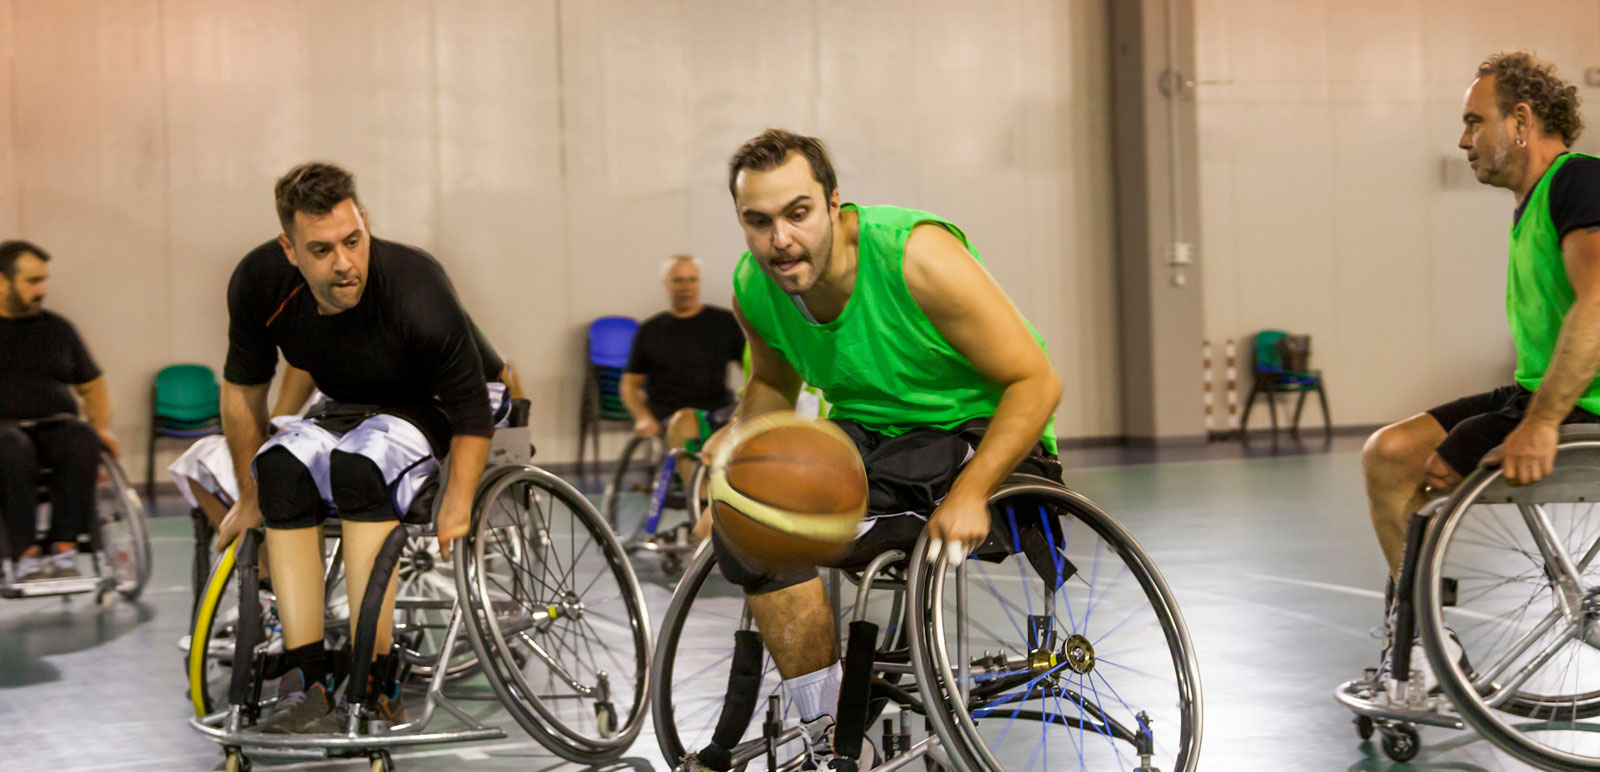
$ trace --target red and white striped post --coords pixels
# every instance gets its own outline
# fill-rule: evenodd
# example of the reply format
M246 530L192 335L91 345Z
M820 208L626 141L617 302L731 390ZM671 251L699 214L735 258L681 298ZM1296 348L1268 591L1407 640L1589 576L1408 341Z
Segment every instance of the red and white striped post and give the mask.
M1226 342L1226 380L1228 415L1228 436L1235 436L1239 435L1240 419L1238 408L1238 395L1235 339L1229 338Z
M1208 440L1216 440L1213 411L1213 387L1212 354L1209 340L1202 341L1203 387L1203 404L1204 426Z

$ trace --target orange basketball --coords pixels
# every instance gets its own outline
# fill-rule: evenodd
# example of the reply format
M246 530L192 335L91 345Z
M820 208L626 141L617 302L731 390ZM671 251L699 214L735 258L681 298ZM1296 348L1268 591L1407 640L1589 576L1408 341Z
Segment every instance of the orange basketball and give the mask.
M866 476L862 459L849 437L830 421L803 418L788 412L774 412L734 425L729 439L711 461L709 490L714 526L727 546L763 566L819 565L842 556L849 549L865 513L868 496Z

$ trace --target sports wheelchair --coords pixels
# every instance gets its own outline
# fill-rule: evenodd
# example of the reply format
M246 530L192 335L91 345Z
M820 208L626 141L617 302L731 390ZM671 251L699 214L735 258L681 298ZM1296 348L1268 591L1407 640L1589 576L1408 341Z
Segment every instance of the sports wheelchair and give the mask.
M1562 426L1553 473L1536 484L1511 488L1498 467L1481 465L1449 494L1434 499L1409 521L1402 572L1396 589L1395 642L1393 671L1406 676L1384 684L1375 670L1338 688L1335 698L1355 712L1358 732L1364 740L1381 730L1386 755L1404 762L1420 751L1416 724L1473 730L1510 755L1540 768L1562 772L1600 770L1600 689L1600 511L1600 425ZM1416 632L1439 684L1436 692L1412 681L1410 642Z
M1175 599L1151 560L1124 528L1085 497L1043 477L1015 474L991 497L992 535L960 567L951 570L946 555L929 567L925 533L910 553L884 552L865 566L830 572L830 593L839 615L845 661L834 744L841 756L859 760L862 741L883 720L876 770L887 772L915 763L963 771L1051 769L1194 772L1201 743L1202 703L1197 661ZM671 765L692 754L707 767L795 769L804 750L797 714L780 697L779 677L755 630L740 590L717 576L714 551L704 543L693 556L670 601L655 652L651 706L661 751Z
M396 619L431 611L444 623L397 629L397 641L412 672L427 672L420 713L396 726L377 719L358 691L346 687L335 711L346 731L332 734L265 735L253 727L275 700L261 696L263 682L281 675L286 666L263 629L274 617L262 604L256 560L260 534L248 531L217 565L206 595L223 595L233 575L239 609L229 649L251 655L229 654L224 701L195 699L198 714L190 726L224 747L228 772L250 769L250 754L308 758L365 756L375 772L395 769L391 749L419 744L503 738L506 731L483 723L455 704L457 699L497 699L525 731L561 758L588 765L613 760L626 751L642 728L650 679L651 632L643 595L620 544L592 505L570 484L531 464L524 406L512 428L496 429L487 466L475 495L471 529L457 546L450 567L455 585L450 597L416 597L397 592ZM388 577L409 546L433 538L432 517L394 529L377 557L356 628L335 643L350 664L342 670L345 684L366 684L378 616ZM206 683L209 645L190 647L191 693L216 694L223 685ZM493 697L451 678L481 668ZM215 622L196 615L192 641L212 641ZM459 728L428 729L439 708L453 716ZM437 566L417 566L419 577L438 577ZM430 644L420 633L428 628L438 632ZM330 564L324 585L332 585L336 569ZM470 644L470 656L460 653L464 637Z
M152 561L144 504L126 477L118 461L102 450L95 482L94 502L95 510L91 532L78 538L79 551L91 562L91 573L75 578L47 579L16 584L9 573L0 573L0 599L63 597L92 593L100 607L110 606L118 597L131 601L137 600L150 577ZM50 469L42 469L37 482L38 495L41 509L49 504ZM13 422L24 428L52 422L78 420L76 416L63 415Z
M687 491L676 472L678 464L688 461L699 463L700 453L679 448L667 449L662 438L643 438L635 436L626 444L602 496L602 512L630 555L649 551L660 556L662 570L669 575L679 574L696 547L691 536L699 508L689 503L704 501L705 466L700 465ZM682 521L664 528L664 516L668 509L683 512Z

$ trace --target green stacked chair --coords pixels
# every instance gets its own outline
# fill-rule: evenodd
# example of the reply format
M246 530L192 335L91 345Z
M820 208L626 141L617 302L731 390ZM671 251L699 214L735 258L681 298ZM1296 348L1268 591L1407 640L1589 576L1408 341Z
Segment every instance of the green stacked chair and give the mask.
M221 432L218 382L213 371L203 364L177 364L162 368L155 377L152 392L151 426L146 457L146 500L153 503L155 499L155 450L158 437L193 439Z
M1313 369L1298 371L1287 369L1279 348L1280 341L1291 337L1289 333L1279 330L1264 330L1255 335L1250 351L1253 359L1251 388L1245 403L1241 420L1241 437L1246 435L1251 410L1258 395L1265 394L1272 430L1272 441L1276 445L1278 426L1275 399L1278 393L1299 393L1290 434L1298 438L1298 426L1307 395L1313 392L1317 394L1324 418L1324 434L1331 438L1331 421L1321 371ZM1309 351L1309 341L1304 341Z

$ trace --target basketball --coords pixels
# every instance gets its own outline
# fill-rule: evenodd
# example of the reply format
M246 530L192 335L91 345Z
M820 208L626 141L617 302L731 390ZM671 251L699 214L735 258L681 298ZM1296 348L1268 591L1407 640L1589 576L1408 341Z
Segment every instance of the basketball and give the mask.
M711 461L709 492L715 529L727 545L746 558L766 566L820 565L842 556L850 548L866 510L868 495L865 468L855 445L843 431L829 421L803 418L789 412L774 412L734 425L728 430L733 433Z

